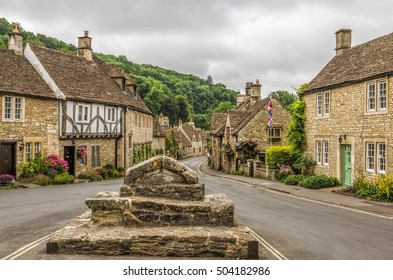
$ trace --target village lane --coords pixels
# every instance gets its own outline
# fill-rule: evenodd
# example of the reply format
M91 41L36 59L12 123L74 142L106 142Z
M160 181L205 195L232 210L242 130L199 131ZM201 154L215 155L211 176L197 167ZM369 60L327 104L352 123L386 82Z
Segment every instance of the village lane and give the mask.
M224 178L205 175L199 171L199 166L207 158L200 157L187 159L182 162L196 171L200 182L205 183L206 189L206 194L217 193L224 193L235 202L235 214L237 221L249 227L271 247L267 249L260 243L261 259L277 259L277 255L289 259L393 259L393 237L391 233L393 229L393 220L377 216L313 202L284 194L272 192L265 188L246 183L238 182ZM82 184L46 187L5 191L0 192L0 233L3 237L0 246L0 259L30 243L50 234L63 227L71 220L88 209L83 202L88 197L93 197L100 191L119 191L122 184L122 179L116 180ZM72 258L115 259L118 257L76 256L46 255L45 250L45 242L38 242L37 247L17 257L17 259L67 259Z
M198 172L200 182L205 183L206 193L225 193L235 204L235 217L239 222L248 226L285 257L289 259L317 259L321 260L330 259L348 260L355 259L372 259L377 260L384 259L393 260L393 234L393 220L369 213L353 211L334 205L322 204L283 193L273 192L268 189L252 184L229 180L225 178L209 176L200 172L199 165L207 159L202 157L185 160L184 163ZM274 260L273 256L267 257Z
M88 209L84 202L87 197L95 197L98 192L103 191L119 191L124 179L115 179L117 180L104 181L91 183L67 185L40 187L28 189L23 189L0 191L0 234L1 238L0 247L0 259L30 243L35 241L61 228L65 227L68 222Z

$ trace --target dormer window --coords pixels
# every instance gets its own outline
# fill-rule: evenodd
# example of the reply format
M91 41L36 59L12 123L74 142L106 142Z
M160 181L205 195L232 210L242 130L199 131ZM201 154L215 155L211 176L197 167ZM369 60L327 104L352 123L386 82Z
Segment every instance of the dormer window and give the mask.
M121 89L124 93L126 90L126 79L124 78L122 78L121 83Z

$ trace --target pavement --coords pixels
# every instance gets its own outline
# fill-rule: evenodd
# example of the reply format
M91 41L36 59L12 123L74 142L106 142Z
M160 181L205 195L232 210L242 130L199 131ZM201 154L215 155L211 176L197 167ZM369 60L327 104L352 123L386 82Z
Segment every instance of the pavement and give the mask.
M208 167L207 160L200 165L200 171L208 175L213 176L220 177L236 181L250 184L255 186L264 188L269 190L287 194L302 198L340 207L346 207L369 213L386 217L393 219L393 203L363 198L358 197L352 194L341 192L347 187L341 186L331 188L319 189L309 189L299 186L286 185L278 182L261 179L237 175L232 175L219 171L214 170Z

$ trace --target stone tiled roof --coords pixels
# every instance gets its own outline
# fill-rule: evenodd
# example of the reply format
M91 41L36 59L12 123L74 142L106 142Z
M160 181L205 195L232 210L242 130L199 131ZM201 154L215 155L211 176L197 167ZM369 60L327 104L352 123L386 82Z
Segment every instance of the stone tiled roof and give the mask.
M243 127L251 121L251 119L255 117L260 111L265 110L265 108L268 102L269 98L264 98L266 99L261 99L252 105L249 106L249 113L246 115L244 117L239 123L231 132L234 134L238 133ZM265 123L263 123L261 119L261 126L263 126L267 124ZM267 123L267 110L266 112L266 121Z
M151 112L140 97L132 94L128 89L124 94L121 89L111 77L118 76L115 72L114 68L95 56L93 56L93 62L84 58L54 50L34 45L30 45L30 47L58 86L68 99L84 100L88 102L96 102L108 104L127 106L140 111L151 114Z
M341 54L335 56L320 72L309 84L309 85L305 92L308 93L346 85L393 74L393 33L392 33L348 49Z
M175 136L178 141L182 143L183 147L192 147L192 143L188 140L186 135L182 134L184 133L178 130L175 130L174 133Z
M230 119L230 127L232 132L243 120L243 119L247 117L250 113L249 111L243 111L233 110L233 109L228 111L229 121Z
M26 58L22 55L16 55L13 50L0 49L0 93L16 93L48 98L56 98L55 94L43 80L38 73Z
M213 113L211 119L211 133L214 135L219 133L221 128L225 125L225 123L227 115L226 113Z

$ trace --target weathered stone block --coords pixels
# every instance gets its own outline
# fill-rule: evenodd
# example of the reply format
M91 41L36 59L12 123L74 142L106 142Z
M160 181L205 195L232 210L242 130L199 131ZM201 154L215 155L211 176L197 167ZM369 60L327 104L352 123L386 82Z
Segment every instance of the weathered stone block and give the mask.
M172 183L162 184L139 184L124 185L121 189L120 193L121 197L141 196L152 197L159 197L172 199L185 200L201 200L204 198L205 192L204 184L199 183L193 184Z

